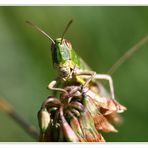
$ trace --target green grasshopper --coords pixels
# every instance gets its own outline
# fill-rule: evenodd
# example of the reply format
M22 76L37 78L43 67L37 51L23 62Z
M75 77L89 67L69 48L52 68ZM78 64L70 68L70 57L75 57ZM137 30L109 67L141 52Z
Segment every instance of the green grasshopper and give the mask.
M58 76L56 79L49 83L48 88L51 90L59 91L67 93L65 89L59 88L55 86L59 86L61 84L65 86L66 85L70 85L74 83L78 83L82 85L82 93L84 89L91 81L96 82L93 80L98 79L103 79L108 81L109 82L111 98L114 99L115 99L113 83L111 76L106 74L98 74L90 69L89 67L83 60L80 56L78 56L74 49L73 50L72 45L68 40L64 39L65 32L66 32L72 22L72 20L70 20L65 29L63 33L61 38L58 38L54 40L46 33L36 25L29 21L27 21L27 23L34 27L37 30L47 37L52 43L51 48L53 65L57 72ZM99 84L100 86L102 85L100 84Z

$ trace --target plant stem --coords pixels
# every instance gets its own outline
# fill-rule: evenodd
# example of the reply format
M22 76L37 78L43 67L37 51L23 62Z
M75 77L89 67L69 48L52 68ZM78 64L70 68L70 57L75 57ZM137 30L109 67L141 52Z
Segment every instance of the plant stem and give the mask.
M146 43L148 42L148 35L147 35L144 37L137 43L124 53L124 55L119 58L115 64L113 64L107 73L111 75L123 64L126 60L132 56L134 52L135 52L142 46Z
M8 115L19 125L31 136L36 140L38 141L39 137L39 133L35 130L35 128L28 123L19 115L18 114L8 102L4 98L0 97L0 110L4 112Z

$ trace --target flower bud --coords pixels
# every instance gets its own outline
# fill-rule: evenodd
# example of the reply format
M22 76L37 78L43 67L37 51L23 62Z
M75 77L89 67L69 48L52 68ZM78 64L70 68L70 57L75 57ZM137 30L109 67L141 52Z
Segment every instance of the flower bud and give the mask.
M43 133L46 132L47 129L49 125L50 121L50 115L47 111L46 109L40 109L40 111L38 113L38 121L40 129Z

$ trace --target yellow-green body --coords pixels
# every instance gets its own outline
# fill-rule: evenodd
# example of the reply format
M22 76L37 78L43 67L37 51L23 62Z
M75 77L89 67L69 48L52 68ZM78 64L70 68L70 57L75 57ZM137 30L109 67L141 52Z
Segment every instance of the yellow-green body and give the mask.
M79 76L73 75L73 73L77 71L81 71L90 70L90 69L86 63L77 55L74 49L73 49L71 44L68 40L64 39L63 40L61 44L61 38L59 38L54 41L56 43L51 45L52 54L53 64L54 67L57 71L58 77L59 77L65 81L66 83L68 82L72 82L72 81L76 82L80 82L82 84L84 83L82 78Z

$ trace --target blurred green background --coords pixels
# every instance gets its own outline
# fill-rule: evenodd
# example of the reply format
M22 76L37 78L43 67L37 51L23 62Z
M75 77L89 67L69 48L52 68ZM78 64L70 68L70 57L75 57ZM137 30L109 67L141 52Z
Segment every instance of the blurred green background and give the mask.
M74 48L93 69L99 73L106 73L114 62L126 51L135 44L148 33L148 7L119 7L98 6L94 7L82 6L64 6L60 7L50 6L43 7L35 6L14 6L12 7L0 7L0 95L6 98L13 106L19 114L38 129L38 126L36 114L43 100L52 93L46 89L47 85L56 75L52 66L50 46L50 42L39 33L26 24L24 20L30 20L34 22L50 34L51 37L55 38L60 37L67 23L72 18L74 22L64 37L68 39L72 42ZM125 105L129 109L122 115L124 119L124 123L116 128L120 131L116 134L104 134L107 141L121 142L136 141L148 141L148 69L148 43L144 45L124 64L113 75L114 84L116 97L121 104ZM35 141L28 135L11 119L4 113L0 112L0 141Z

